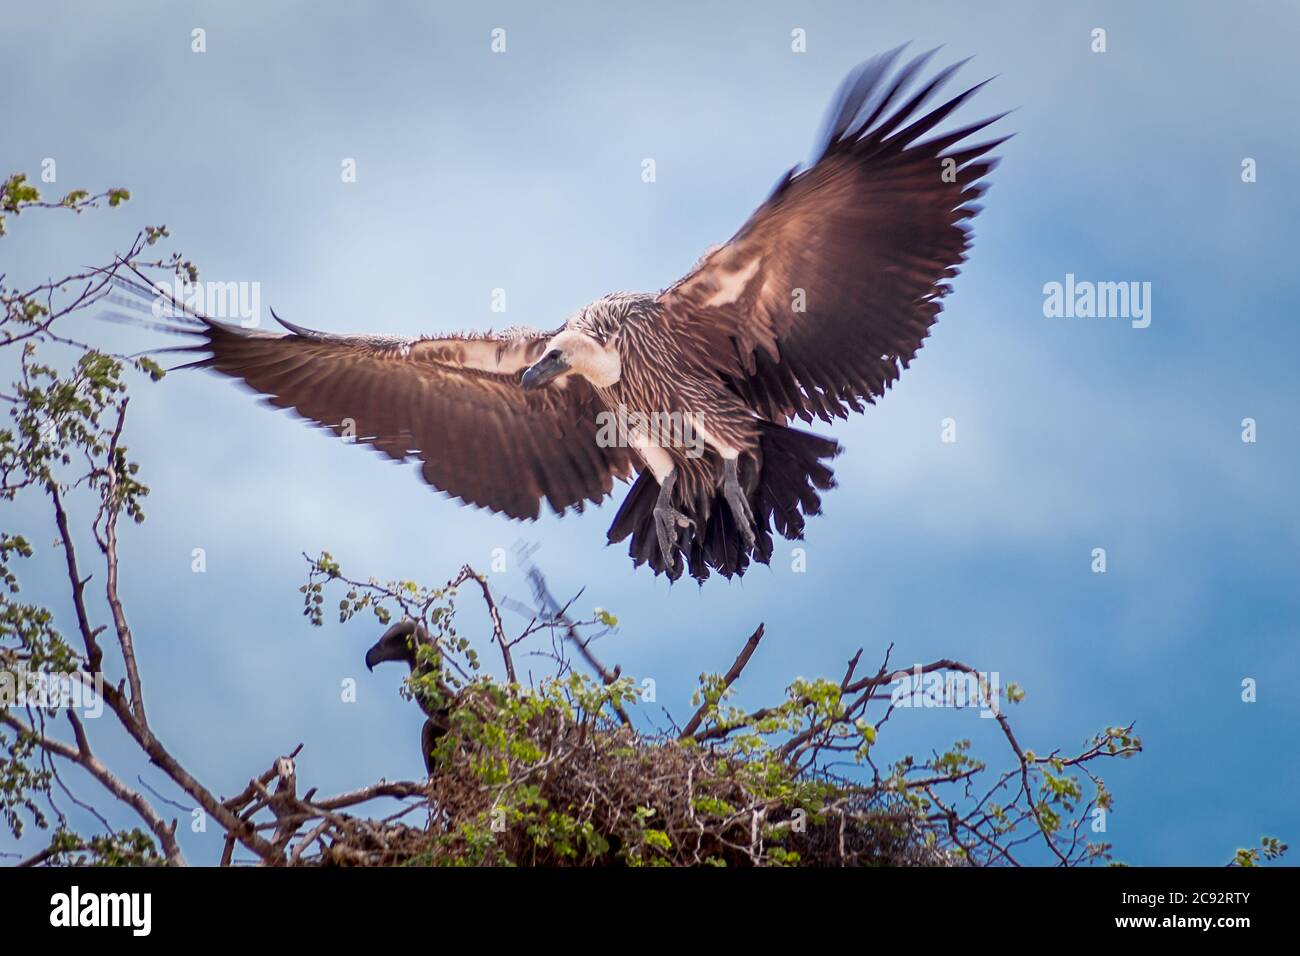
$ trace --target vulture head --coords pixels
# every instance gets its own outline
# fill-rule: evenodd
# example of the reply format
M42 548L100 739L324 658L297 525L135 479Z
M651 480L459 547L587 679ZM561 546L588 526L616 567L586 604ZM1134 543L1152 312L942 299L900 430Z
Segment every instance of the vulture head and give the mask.
M617 349L611 344L602 342L589 332L574 328L566 328L549 340L541 358L522 373L521 386L525 389L536 389L569 373L579 374L597 387L610 387L618 381L621 373L621 364Z
M413 671L417 665L416 649L417 643L428 643L428 636L423 627L409 620L392 625L384 634L366 653L365 662L368 669L372 671L376 664L388 661L405 662Z

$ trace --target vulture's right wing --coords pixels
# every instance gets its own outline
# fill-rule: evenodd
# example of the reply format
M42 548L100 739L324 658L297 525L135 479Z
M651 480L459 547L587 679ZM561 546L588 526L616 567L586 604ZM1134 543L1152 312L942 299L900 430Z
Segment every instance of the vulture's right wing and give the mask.
M206 341L183 350L207 354L192 366L207 367L243 381L275 406L290 408L337 433L371 445L397 461L419 459L425 482L468 503L519 518L537 518L542 498L557 512L600 500L612 490L614 477L627 477L632 469L627 449L598 447L595 394L581 376L568 376L548 388L526 391L519 386L521 371L542 354L549 334L521 330L500 335L411 338L320 333L281 321L288 333L270 333L204 319L193 331Z

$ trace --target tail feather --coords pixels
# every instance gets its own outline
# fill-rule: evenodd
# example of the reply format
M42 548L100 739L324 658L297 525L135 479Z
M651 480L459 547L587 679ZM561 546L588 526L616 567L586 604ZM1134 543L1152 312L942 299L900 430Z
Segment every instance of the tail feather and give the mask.
M802 539L806 517L822 513L820 493L835 487L832 469L824 462L840 453L840 447L836 441L764 421L760 426L758 472L751 461L742 462L741 482L749 490L749 502L755 517L755 546L747 548L720 488L716 492L701 531L693 524L683 532L672 566L665 561L659 549L653 513L660 486L648 469L643 471L617 512L607 536L611 544L630 537L629 554L636 567L648 563L655 572L676 581L685 571L702 583L714 571L728 578L744 574L753 560L768 565L774 550L773 531L790 540Z

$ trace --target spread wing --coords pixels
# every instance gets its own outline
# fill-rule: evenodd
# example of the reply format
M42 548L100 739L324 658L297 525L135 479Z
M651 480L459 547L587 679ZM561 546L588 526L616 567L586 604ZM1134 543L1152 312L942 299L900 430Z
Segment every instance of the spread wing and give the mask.
M523 329L499 335L412 339L389 336L337 335L313 331L279 320L289 332L278 334L198 318L203 343L180 350L206 353L206 357L186 367L207 367L243 381L277 407L290 408L334 432L368 444L397 461L420 460L422 477L432 486L466 502L517 518L537 518L542 498L558 513L600 500L611 491L614 477L628 477L632 467L626 449L598 447L593 389L579 376L568 376L543 389L525 391L518 385L521 371L541 355L550 335Z
M692 272L660 296L664 321L703 363L724 377L752 406L772 419L842 417L883 395L919 350L971 242L967 222L981 208L973 203L986 187L980 180L997 162L979 159L1004 140L953 150L960 142L1001 117L995 117L922 142L922 138L957 109L979 85L914 120L913 116L958 67L949 68L908 97L903 94L931 54L916 58L886 82L899 49L863 64L844 82L822 153L812 168L787 173L773 193L729 242L706 255Z

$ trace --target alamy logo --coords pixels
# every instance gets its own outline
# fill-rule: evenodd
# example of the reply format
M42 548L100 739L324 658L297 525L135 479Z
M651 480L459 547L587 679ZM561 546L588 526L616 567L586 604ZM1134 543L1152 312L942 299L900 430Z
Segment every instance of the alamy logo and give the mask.
M1132 328L1146 329L1151 324L1152 286L1150 282L1076 281L1074 273L1065 275L1065 283L1050 281L1043 286L1044 301L1042 314L1049 318L1119 318L1130 319Z
M85 718L97 718L103 714L103 674L88 675L32 670L23 665L14 670L0 670L0 707L33 707L43 709L77 709Z
M242 328L254 328L260 324L260 282L188 282L178 275L173 277L172 287L161 281L155 284L156 296L152 304L152 312L155 318L176 318L185 314L178 304L210 318L237 322Z
M50 926L64 928L87 927L130 927L136 937L149 936L151 929L151 893L81 893L78 886L73 885L69 893L59 893L51 896Z
M890 700L891 706L897 708L981 708L980 717L993 718L999 715L1000 681L999 672L984 672L933 671L926 673L918 663L910 673L906 672L894 682Z
M650 412L630 411L621 403L616 410L599 412L596 417L597 428L596 443L599 447L639 448L652 447L684 449L687 458L699 458L704 454L705 443L695 424L695 416L689 413L677 412Z

